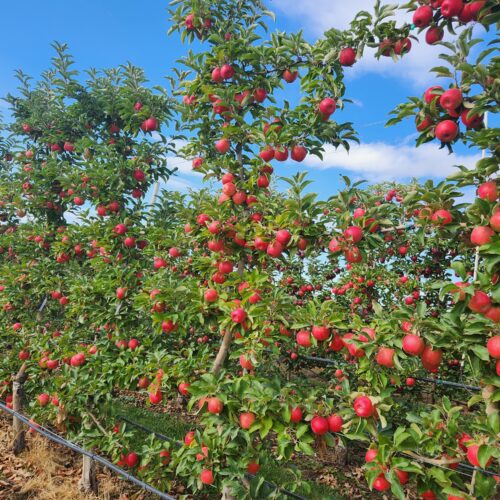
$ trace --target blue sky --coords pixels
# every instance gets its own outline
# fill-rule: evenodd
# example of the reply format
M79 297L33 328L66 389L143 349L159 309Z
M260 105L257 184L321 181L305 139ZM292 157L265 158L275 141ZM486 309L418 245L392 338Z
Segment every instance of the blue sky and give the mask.
M0 16L3 21L0 33L0 95L15 91L14 69L20 68L35 77L48 66L54 50L49 45L55 40L68 44L79 69L110 67L129 61L144 68L151 84L162 84L170 69L189 47L180 43L177 34L167 38L168 23L167 0L140 1L134 0L87 0L83 2L56 0L49 2L23 0L22 2L4 1L0 7ZM389 111L409 95L419 95L430 85L437 82L426 71L437 63L437 49L416 46L398 65L389 60L377 61L369 55L347 71L347 97L356 101L334 117L339 121L353 121L363 143L348 155L342 151L328 151L323 162L310 158L299 169L307 167L314 182L312 187L324 199L338 189L340 174L377 181L392 179L405 180L412 176L441 178L453 170L453 165L459 163L471 166L480 154L460 147L457 158L439 150L436 143L414 150L415 129L411 120L389 129L383 126ZM344 28L360 9L370 10L374 0L352 0L345 2L326 0L295 0L291 10L289 0L268 0L269 7L277 13L276 29L290 31L302 29L309 40L314 41L328 27ZM169 183L170 188L182 189L200 186L199 177L192 174L188 163L173 159L181 170L179 177ZM277 175L290 175L298 170L297 163L277 165ZM287 86L287 91L295 95L298 86ZM412 15L402 15L399 20L409 20ZM6 112L1 103L0 111Z

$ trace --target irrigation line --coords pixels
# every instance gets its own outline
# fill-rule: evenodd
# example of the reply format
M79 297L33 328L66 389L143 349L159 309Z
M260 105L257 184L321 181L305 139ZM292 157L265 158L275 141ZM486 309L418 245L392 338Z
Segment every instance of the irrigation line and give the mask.
M119 419L145 432L153 435L159 439L169 442L174 443L179 447L184 444L180 441L176 440L146 427L141 424L131 420L126 417L118 416ZM292 498L299 500L308 500L307 498L303 497L292 492L282 488L275 484L266 480L263 481L265 485L281 492ZM245 473L245 476L252 479L256 477L255 475L249 473Z
M100 456L86 450L65 439L49 430L35 423L33 423L25 416L9 408L1 402L0 405L0 409L11 415L16 417L33 430L50 440L60 445L67 447L75 452L88 457L97 462L145 490L155 494L165 500L176 500L175 498L159 490L140 480Z
M413 377L417 380L432 383L439 385L444 385L465 389L472 391L481 391L481 387L475 386L466 385L450 381L429 378L423 377Z
M119 419L145 432L153 435L159 439L173 443L180 447L184 444L180 441L176 440L165 435L152 430L146 427L141 424L131 420L126 417L118 416Z
M477 386L466 385L459 383L445 380L428 378L424 377L413 377L417 380L423 381L439 385L444 385L459 388L466 389L472 391L479 391L482 389ZM321 364L333 365L337 365L336 361L326 358L312 356L300 355L298 359L301 359L306 361L315 362Z

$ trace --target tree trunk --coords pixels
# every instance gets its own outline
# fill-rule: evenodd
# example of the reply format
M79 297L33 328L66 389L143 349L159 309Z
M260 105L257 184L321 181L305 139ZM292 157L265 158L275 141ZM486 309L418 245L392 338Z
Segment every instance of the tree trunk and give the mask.
M490 401L492 396L495 391L495 387L492 385L488 385L483 388L482 392L482 396L485 401L486 407L486 414L488 418L491 414L496 415L500 410L500 405L498 402L494 402Z
M79 482L79 486L80 490L86 493L91 493L98 494L98 485L96 471L96 464L94 460L87 456L83 456L82 473L81 478Z
M332 461L334 465L339 466L343 466L347 465L349 457L348 454L348 450L340 438L338 438L336 445L333 451L334 456Z
M232 330L227 330L224 335L224 337L213 365L212 369L212 373L216 375L221 371L223 365L228 354L230 345L232 340Z
M27 379L26 368L26 364L24 363L15 377L13 381L13 410L20 413L22 411L25 398L24 389L24 383ZM15 416L14 415L13 420L14 442L13 440L12 450L15 455L19 455L25 448L25 429L22 421Z
M232 331L227 330L225 334L212 368L212 373L216 375L220 372L223 366L227 356L229 352L230 345L233 337ZM245 180L245 172L243 164L243 146L240 142L236 147L237 160L240 167L240 172L241 180ZM244 270L244 261L241 259L238 263L238 267L237 272L242 278Z

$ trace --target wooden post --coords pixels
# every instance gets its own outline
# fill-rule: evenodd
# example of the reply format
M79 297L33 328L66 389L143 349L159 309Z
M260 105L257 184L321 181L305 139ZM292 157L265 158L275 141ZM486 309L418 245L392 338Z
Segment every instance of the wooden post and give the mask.
M80 490L86 493L91 493L98 494L98 486L96 470L96 464L94 460L84 454L83 459L82 470L82 474L81 478L79 482L79 486Z
M221 500L236 500L236 498L232 493L228 486L224 486L222 490Z
M158 181L154 184L153 191L150 203L151 209L153 209L157 199L159 190L159 181Z
M26 368L26 363L24 363L15 377L13 381L13 410L20 413L22 411L25 398L24 389L24 383L27 379ZM12 449L14 455L19 455L25 448L25 429L22 421L14 415L13 418L13 423L14 439Z

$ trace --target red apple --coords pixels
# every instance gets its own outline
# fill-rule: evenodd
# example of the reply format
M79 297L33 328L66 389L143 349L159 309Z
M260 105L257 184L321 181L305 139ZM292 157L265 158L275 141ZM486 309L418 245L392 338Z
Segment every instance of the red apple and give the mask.
M437 26L430 26L426 32L425 37L426 43L430 45L433 45L437 43L442 40L444 36L444 32L442 28Z
M313 326L312 329L312 336L318 341L324 341L328 339L330 335L330 332L328 328L324 326Z
M236 308L238 309L233 310L231 314L231 318L233 322L240 324L244 322L247 318L247 314L245 310L241 308Z
M48 405L50 401L50 397L49 394L45 393L41 393L37 398L40 405L41 406L43 407Z
M435 130L435 134L437 139L445 143L449 143L453 141L457 136L459 132L459 128L457 123L452 120L444 120L437 124Z
M231 79L234 76L235 72L234 68L230 65L229 64L225 64L221 67L220 72L220 76L225 80Z
M487 349L490 356L495 359L500 359L500 335L497 335L490 338L487 343Z
M266 162L267 162L271 161L274 157L275 156L275 152L273 148L269 146L266 146L265 148L261 150L259 154L262 159Z
M139 341L136 339L130 339L128 343L128 348L131 350L136 350L139 345Z
M240 426L244 429L248 429L252 426L255 421L255 415L250 412L240 413L239 418Z
M479 445L477 444L472 444L467 447L467 458L468 460L471 464L472 465L476 467L481 467L478 459ZM493 457L491 457L486 464L486 468L487 467L492 463L493 459Z
M134 452L130 452L126 457L126 465L131 468L136 466L139 462L139 456Z
M291 71L287 69L283 73L283 79L288 83L293 83L296 79L298 75L298 72L296 71Z
M296 407L291 410L290 420L294 423L297 423L301 421L303 417L303 413L300 407Z
M489 223L495 232L500 232L500 211L498 211L490 218Z
M289 153L287 148L285 147L276 147L274 150L274 158L278 161L283 162L287 160L288 159L288 155Z
M444 0L441 4L441 16L448 18L458 16L461 12L463 8L463 4L462 0Z
M318 435L322 435L326 434L329 430L328 420L325 418L320 416L317 416L313 417L310 423L311 429L313 433Z
M382 473L374 480L373 484L373 488L378 491L382 492L383 491L387 491L391 486L390 484L385 477L386 476Z
M493 321L495 323L500 323L500 307L492 307L483 315Z
M395 350L391 348L380 347L378 351L376 356L376 360L378 364L385 367L390 368L394 367L394 363L393 358L395 354Z
M321 114L329 116L335 112L336 108L336 103L334 99L327 97L329 98L324 98L319 104L319 110Z
M442 209L438 210L432 214L431 219L432 222L438 225L446 225L451 223L453 219L451 214L448 210Z
M252 462L247 465L247 472L250 474L255 475L259 472L260 468L260 466L259 464L255 462Z
M374 461L375 460L378 453L378 450L373 448L371 448L367 450L365 454L365 461L366 463L370 463Z
M363 235L363 229L357 226L351 226L344 231L344 236L346 240L354 243L358 243L362 239Z
M341 50L339 54L339 63L343 66L351 67L356 61L356 51L352 48L348 47L341 49Z
M305 347L310 347L311 345L310 333L305 330L300 330L296 335L296 341L298 345Z
M276 258L280 256L284 250L284 248L282 244L277 241L268 244L267 249L267 254L272 257Z
M257 88L254 92L253 95L254 99L258 102L260 103L264 102L267 97L267 92L266 90L261 88Z
M223 154L227 153L230 149L231 145L229 140L225 138L218 140L215 144L216 149L219 153Z
M477 193L480 198L491 202L495 202L498 196L497 193L497 186L495 181L489 181L482 184L478 187Z
M452 88L447 90L441 95L439 99L439 103L441 107L447 110L455 110L462 104L463 100L462 92L456 88Z
M394 50L395 54L399 55L404 54L410 52L412 46L411 39L409 38L405 38L403 39L397 40L395 44L394 45Z
M343 420L341 416L337 415L330 415L327 419L330 433L331 432L335 432L336 433L341 432L343 424Z
M413 23L416 27L420 28L424 28L428 26L432 20L433 16L433 11L431 7L427 5L424 5L417 8L414 13L413 18Z
M215 397L213 397L208 399L207 404L207 409L209 413L215 414L219 414L223 411L224 406L222 402L219 398Z
M281 245L286 246L290 241L292 236L290 232L289 231L285 229L281 229L276 232L276 239Z
M218 294L216 290L214 289L209 289L205 291L204 296L204 297L206 301L211 303L216 301L218 298Z
M82 366L85 362L85 355L82 353L77 353L70 358L70 362L71 366L76 367Z
M437 99L439 99L440 95L440 92L444 89L440 86L432 86L425 91L424 96L424 100L427 104L431 104L431 102Z
M484 121L484 116L479 114L471 114L471 110L465 107L460 114L460 118L462 122L467 128L472 129L476 129L481 127Z
M214 478L212 470L208 469L203 469L200 474L200 480L203 484L208 485L209 485L213 484L214 480Z
M354 410L356 414L360 417L365 418L369 418L374 414L375 408L372 403L370 399L366 396L358 396L355 400L353 404Z
M221 68L217 67L215 68L214 68L211 74L212 81L213 81L217 83L221 83L223 80L223 78L221 74Z
M472 230L470 238L471 243L477 246L481 246L490 243L491 239L495 233L490 227L486 226L477 226Z
M294 161L301 162L304 160L307 155L307 149L303 146L297 145L292 148L291 157Z
M489 296L485 293L481 291L476 291L471 299L468 304L469 309L477 313L486 313L490 309L491 305L491 300Z
M142 122L141 127L141 129L145 132L151 132L157 130L158 126L158 122L155 118L151 117Z
M425 347L425 344L422 338L417 335L413 334L407 334L403 339L402 344L403 350L408 354L414 356L421 355Z
M421 359L423 367L428 370L432 371L438 368L442 360L443 352L439 349L433 350L431 346L425 346L423 351L421 355Z

